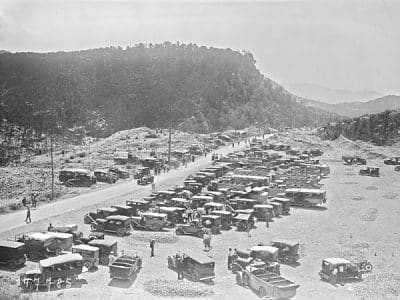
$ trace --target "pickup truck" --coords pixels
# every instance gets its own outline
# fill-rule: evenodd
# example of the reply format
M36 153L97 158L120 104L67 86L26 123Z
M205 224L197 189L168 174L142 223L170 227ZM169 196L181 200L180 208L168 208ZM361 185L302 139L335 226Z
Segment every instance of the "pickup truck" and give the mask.
M289 299L295 297L297 289L300 285L288 280L281 276L274 273L268 271L262 268L248 266L244 271L239 274L237 279L239 283L249 287L258 292L259 296L263 298L268 296L277 299Z
M129 280L131 279L138 273L142 266L142 259L136 255L132 256L124 255L125 256L118 257L113 263L109 265L110 278L115 279L125 280Z

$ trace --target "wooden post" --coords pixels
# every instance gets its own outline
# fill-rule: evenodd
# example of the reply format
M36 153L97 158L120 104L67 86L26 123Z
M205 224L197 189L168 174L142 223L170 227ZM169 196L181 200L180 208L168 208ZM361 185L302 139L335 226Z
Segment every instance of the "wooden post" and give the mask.
M51 179L52 191L51 196L51 200L54 200L54 171L53 154L53 139L51 135L50 139L50 143L51 161L51 174L52 178Z

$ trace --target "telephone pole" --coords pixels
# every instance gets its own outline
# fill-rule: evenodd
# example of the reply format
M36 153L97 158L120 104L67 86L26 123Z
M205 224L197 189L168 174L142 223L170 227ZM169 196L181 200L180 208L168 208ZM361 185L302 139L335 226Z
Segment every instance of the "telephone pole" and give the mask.
M168 148L168 165L171 170L171 163L170 159L171 151L171 141L172 125L172 120L171 123L169 130Z
M54 200L54 171L53 154L53 138L51 134L50 139L50 145L51 163L51 185L52 191L51 196L51 200Z

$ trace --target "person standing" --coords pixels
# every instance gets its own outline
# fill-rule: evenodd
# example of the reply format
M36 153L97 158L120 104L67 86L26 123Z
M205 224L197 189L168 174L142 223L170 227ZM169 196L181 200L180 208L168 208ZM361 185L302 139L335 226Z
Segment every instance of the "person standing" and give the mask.
M29 223L31 223L31 215L30 208L31 207L27 206L27 212L25 222ZM29 219L29 222L28 221Z
M182 256L179 256L177 259L177 268L178 276L178 280L183 280L183 265Z
M155 240L151 240L150 245L151 250L151 254L150 257L154 257L155 255L154 254Z
M252 225L252 222L249 222L247 229L248 237L251 237L250 231L251 231L253 223Z
M195 156L193 154L192 156L192 162L196 161L195 160Z
M231 248L229 248L228 253L228 270L230 270L232 265L233 257L233 253Z
M266 223L266 227L269 228L269 220L270 216L268 211L265 212L266 216L265 215Z

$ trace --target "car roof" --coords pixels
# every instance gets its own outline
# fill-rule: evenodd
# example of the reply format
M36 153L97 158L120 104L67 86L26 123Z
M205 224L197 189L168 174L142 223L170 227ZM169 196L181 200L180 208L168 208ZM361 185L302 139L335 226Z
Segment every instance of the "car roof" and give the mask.
M64 171L69 172L73 172L86 173L90 173L90 171L86 169L80 168L66 168L59 171L62 172Z
M79 244L81 245L76 245L72 246L72 249L77 249L91 251L96 252L94 251L99 251L99 248L97 247L92 246L84 244Z
M213 197L211 196L199 195L195 195L197 196L193 196L192 199L194 200L198 199L202 199L213 200Z
M57 232L49 232L50 234L56 238L65 239L72 238L73 236L73 235L69 233Z
M167 217L167 215L163 213L157 213L149 212L145 212L141 214L144 216L155 217Z
M0 247L14 248L14 249L18 248L25 245L24 244L24 243L14 241L4 240L0 240Z
M150 203L148 201L140 199L141 200L127 200L128 203L135 203L146 204Z
M210 258L205 255L201 253L193 252L187 252L183 253L185 254L192 259L201 264L215 263L214 262L214 261L210 259Z
M108 207L100 207L102 208L98 208L98 210L106 211L111 212L112 212L112 213L117 211L117 210L116 208Z
M211 219L215 219L215 220L220 218L220 216L212 215L203 215L202 218Z
M258 202L258 200L245 198L240 198L236 199L233 199L237 201L250 202Z
M83 259L81 255L77 253L72 253L68 254L65 254L54 257L53 257L39 261L39 265L42 267L47 267L51 266L55 264L59 264L71 262L80 261Z
M283 244L287 245L291 247L294 247L300 244L298 243L300 242L293 240L277 239L276 240L272 240L271 243L276 243Z
M172 207L166 206L162 206L158 208L161 210L168 211L186 210L184 209L186 208L178 207Z
M273 206L266 204L258 204L254 205L254 208L268 208L272 209L273 207Z
M56 237L51 233L53 232L40 233L42 232L34 232L36 233L31 233L27 234L28 237L35 240L45 241L46 240L53 239Z
M237 215L233 218L240 220L244 220L248 221L251 216L250 214L239 214Z
M231 215L231 212L222 210L215 210L211 212L211 214L218 215Z
M181 198L172 198L171 201L180 202L186 203L189 202L187 199Z
M103 246L114 246L112 245L117 244L117 241L101 239L95 239L88 242L88 244L92 246L98 246L96 245Z
M263 251L268 252L273 254L278 252L279 250L278 248L270 246L254 246L249 249L252 251Z
M106 220L110 220L125 221L131 219L127 216L117 215L113 215L106 217Z
M334 265L341 264L347 264L351 262L347 260L342 258L327 258L322 261L327 262Z
M291 202L291 200L287 198L279 197L274 197L270 200L274 201L285 202Z
M203 205L212 206L222 207L225 206L221 203L211 202L209 202Z

